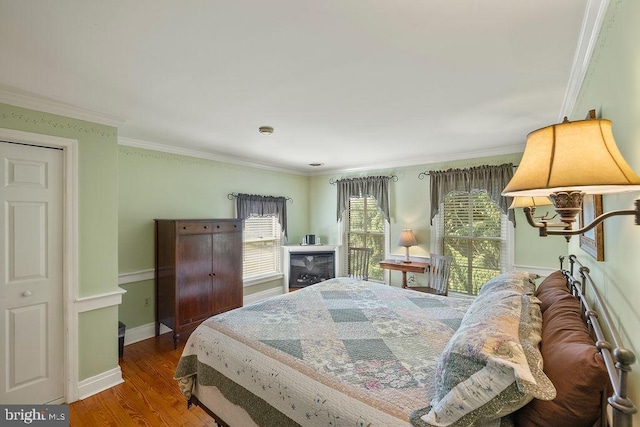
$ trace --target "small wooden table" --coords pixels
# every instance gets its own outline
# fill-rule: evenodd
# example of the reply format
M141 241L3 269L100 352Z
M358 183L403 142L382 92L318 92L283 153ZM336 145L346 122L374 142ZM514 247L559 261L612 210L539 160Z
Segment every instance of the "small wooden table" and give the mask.
M402 272L402 288L407 288L407 278L406 276L407 272L418 273L425 273L427 268L429 267L429 263L415 262L411 262L409 263L402 261L389 260L379 261L379 266L384 269L397 270Z

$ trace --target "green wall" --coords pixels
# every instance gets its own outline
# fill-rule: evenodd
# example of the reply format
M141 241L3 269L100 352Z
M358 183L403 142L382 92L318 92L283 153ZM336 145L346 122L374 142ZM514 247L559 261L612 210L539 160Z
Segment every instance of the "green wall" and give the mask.
M0 103L0 127L34 133L50 135L78 140L79 168L78 172L79 222L79 296L83 297L111 292L117 289L118 266L117 262L118 247L117 234L118 230L117 145L117 130L112 127L7 105ZM114 308L79 314L79 379L84 379L117 367L117 316ZM94 336L98 330L98 339Z
M613 132L620 151L635 172L640 174L640 43L640 3L636 0L611 1L591 62L570 119L574 120L583 119L590 109L596 109L600 117L610 119L613 124ZM590 268L592 276L600 283L600 289L614 314L624 341L629 344L636 356L640 358L640 286L638 279L640 272L640 226L635 226L632 216L608 218L604 223L605 262L598 262L580 250L577 241L570 243L570 251L579 255L580 260ZM634 200L640 196L638 192L615 195L605 195L603 199L604 211L620 209L632 209ZM630 376L630 398L640 406L640 365L636 362ZM635 425L640 425L640 416L635 414Z
M155 281L153 279L120 285L120 287L128 291L123 297L123 302L118 308L118 320L124 323L127 329L148 324L155 321Z
M303 235L308 233L308 213L309 201L308 180L306 176L255 168L120 145L118 150L119 212L119 248L118 253L120 274L148 270L154 268L154 218L226 218L235 216L235 199L228 199L228 193L247 193L290 197L294 201L287 204L289 242L300 242ZM148 324L155 321L154 309L155 295L152 280L122 285L127 291L119 308L119 318L127 325L127 329ZM244 296L283 285L281 281L245 287ZM146 306L147 298L152 302Z

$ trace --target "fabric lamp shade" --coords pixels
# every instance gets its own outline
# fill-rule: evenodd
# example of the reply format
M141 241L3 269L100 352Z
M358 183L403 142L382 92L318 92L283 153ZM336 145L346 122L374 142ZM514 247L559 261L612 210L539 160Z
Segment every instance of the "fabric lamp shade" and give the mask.
M399 237L397 244L399 246L408 247L417 245L417 241L415 236L412 230L410 229L403 229Z
M579 190L587 194L601 194L634 191L640 191L640 178L625 161L614 140L611 121L603 119L586 120L556 124L532 132L528 135L526 147L520 164L513 177L503 191L503 195L512 197L521 196L546 196L555 191Z
M529 207L534 207L552 205L552 201L547 197L535 196L536 197L530 196L519 196L515 197L509 208L510 209Z

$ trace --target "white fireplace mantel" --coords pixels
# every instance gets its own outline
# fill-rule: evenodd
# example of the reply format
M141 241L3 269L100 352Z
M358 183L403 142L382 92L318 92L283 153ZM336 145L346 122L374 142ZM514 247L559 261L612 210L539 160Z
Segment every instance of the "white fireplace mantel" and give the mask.
M335 277L338 277L339 271L339 264L340 260L339 247L338 245L328 245L324 244L322 245L293 245L283 246L283 268L284 276L283 291L285 294L289 292L290 257L291 253L299 254L300 253L325 252L334 252L334 259Z

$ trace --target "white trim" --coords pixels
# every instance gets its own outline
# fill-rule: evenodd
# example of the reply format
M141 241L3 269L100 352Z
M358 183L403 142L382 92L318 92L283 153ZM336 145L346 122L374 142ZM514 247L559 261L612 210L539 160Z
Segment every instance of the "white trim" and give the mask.
M517 271L525 271L531 273L537 274L542 277L546 277L558 270L558 268L554 269L554 268L523 265L514 265L514 269Z
M437 156L431 155L427 158L413 158L403 161L367 165L362 167L339 169L324 169L320 172L311 172L303 170L284 168L261 164L246 160L209 152L179 147L147 141L124 137L118 137L118 144L120 145L185 156L228 163L260 169L306 176L316 176L329 174L357 172L379 169L385 169L420 165L478 158L519 153L524 152L524 143L505 147L460 153L455 153Z
M126 346L147 339L155 337L155 322L154 322L132 328L125 328L125 334L124 345Z
M133 283L148 280L153 280L155 277L155 269L145 269L147 270L142 270L134 272L124 273L119 274L118 279L118 285Z
M78 314L77 307L74 303L78 294L79 266L79 229L78 151L78 140L1 128L0 129L0 138L4 140L47 147L59 148L63 150L63 207L63 281L62 288L63 296L64 338L64 365L66 382L65 383L65 401L69 403L78 400L78 372L79 368L78 351Z
M126 346L141 341L151 338L155 338L155 322L151 322L137 327L125 329L125 336L124 345ZM160 324L160 335L170 332L172 332L172 330L163 324Z
M471 151L466 151L459 153L452 153L440 155L436 154L431 154L427 157L417 157L401 161L397 161L385 163L371 164L360 167L341 169L324 169L320 172L309 172L305 174L308 176L317 176L330 174L349 173L377 170L391 169L396 168L438 163L442 163L459 160L466 160L487 157L520 153L524 152L525 142L521 144L513 145L499 148Z
M79 399L81 400L101 392L124 382L120 366L117 367L81 381L78 385Z
M283 294L282 287L275 287L266 290L248 295L243 298L243 305L248 305L270 298L279 295Z
M611 0L589 0L586 7L579 38L567 88L561 109L558 121L562 121L565 116L569 117L573 110L582 85L584 81L595 47L610 1Z
M81 313L113 306L118 305L122 303L122 295L127 292L127 291L119 287L116 291L79 298L76 301L78 313Z
M61 102L48 98L23 91L4 85L0 85L0 103L3 103L44 112L87 121L114 127L119 127L125 124L126 120L116 116L100 113Z
M123 137L118 137L118 145L128 146L172 154L181 155L197 158L234 164L244 166L260 169L279 172L301 175L308 175L303 171L272 166L234 157L227 156L215 153L173 146L147 141Z

